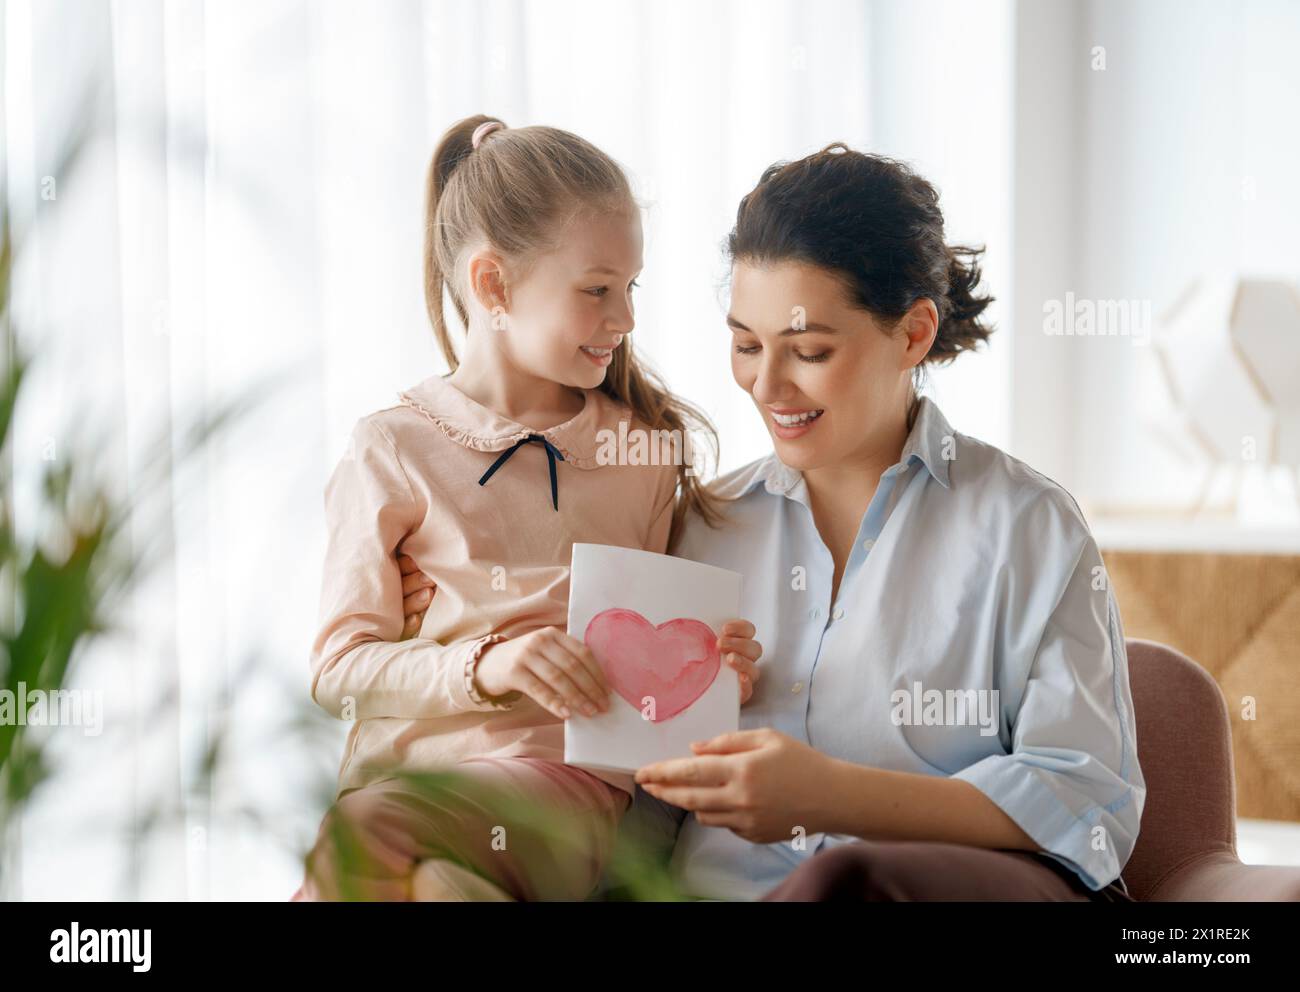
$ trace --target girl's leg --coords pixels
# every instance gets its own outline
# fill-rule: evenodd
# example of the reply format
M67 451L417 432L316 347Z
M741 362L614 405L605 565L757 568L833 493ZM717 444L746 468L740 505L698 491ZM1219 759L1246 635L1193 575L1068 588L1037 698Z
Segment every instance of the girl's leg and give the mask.
M1070 868L1040 852L986 849L956 844L904 841L862 842L834 846L813 856L762 897L762 901L1131 901L1120 880L1098 891L1091 890Z
M537 758L473 758L449 768L466 778L467 788L429 796L399 779L385 779L343 795L328 812L308 861L307 876L296 899L315 900L355 899L401 901L417 898L468 898L489 897L497 889L507 898L525 900L583 900L594 890L611 852L619 820L630 802L628 795L578 768ZM513 803L540 804L550 813L552 832L544 831ZM441 860L443 866L416 872L423 862ZM490 805L500 796L505 804Z
M438 858L431 858L418 862L412 877L412 900L438 902L490 902L515 901L511 895L489 880L469 869L449 860Z

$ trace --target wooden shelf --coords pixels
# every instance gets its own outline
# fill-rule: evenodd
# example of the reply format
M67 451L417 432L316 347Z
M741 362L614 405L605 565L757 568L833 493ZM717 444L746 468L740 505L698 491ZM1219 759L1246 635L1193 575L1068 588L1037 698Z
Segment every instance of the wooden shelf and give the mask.
M1100 550L1240 554L1268 554L1291 555L1300 554L1300 526L1253 526L1216 518L1138 517L1110 517L1102 516L1088 520Z

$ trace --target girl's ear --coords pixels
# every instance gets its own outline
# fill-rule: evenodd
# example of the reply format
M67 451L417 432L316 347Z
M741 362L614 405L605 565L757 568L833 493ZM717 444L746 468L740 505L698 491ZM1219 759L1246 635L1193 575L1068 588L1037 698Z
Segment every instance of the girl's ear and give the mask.
M468 274L470 293L489 314L499 307L508 311L508 297L503 260L494 251L485 248L475 252L468 258Z

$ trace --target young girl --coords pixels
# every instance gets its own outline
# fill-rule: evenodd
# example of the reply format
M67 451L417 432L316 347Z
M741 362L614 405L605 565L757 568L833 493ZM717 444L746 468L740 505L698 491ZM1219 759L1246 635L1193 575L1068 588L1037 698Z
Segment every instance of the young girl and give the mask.
M572 133L545 127L513 128L479 115L453 125L434 154L429 172L425 255L426 299L437 338L452 370L400 394L400 404L361 419L325 493L329 535L322 596L322 625L312 653L312 697L333 714L353 721L340 772L339 794L307 859L306 878L293 899L583 899L593 891L635 786L631 774L587 771L563 764L563 720L578 712L591 715L612 705L607 683L590 650L565 633L571 544L586 541L665 553L686 510L711 511L689 466L604 464L597 456L601 430L691 430L708 422L638 363L625 339L633 327L632 293L641 265L641 220L625 174L608 156ZM562 818L571 844L560 850L505 809L487 809L470 794L432 799L393 775L395 771L453 770L505 796L544 803ZM752 623L731 620L718 643L749 695L760 651ZM425 580L432 586L419 638L403 640L403 596ZM444 288L467 331L464 358L457 360L443 313ZM415 564L405 579L398 566L399 552Z

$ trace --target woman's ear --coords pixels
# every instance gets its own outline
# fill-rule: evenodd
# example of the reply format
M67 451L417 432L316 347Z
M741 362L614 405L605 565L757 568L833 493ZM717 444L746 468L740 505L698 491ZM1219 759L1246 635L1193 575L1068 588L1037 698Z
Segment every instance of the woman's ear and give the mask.
M487 312L492 313L499 307L503 310L508 310L508 296L503 259L491 249L484 248L473 253L468 260L468 277L470 291L472 295Z
M929 353L937 334L939 319L936 304L926 296L915 302L900 323L906 338L906 345L903 355L903 369L916 368Z

